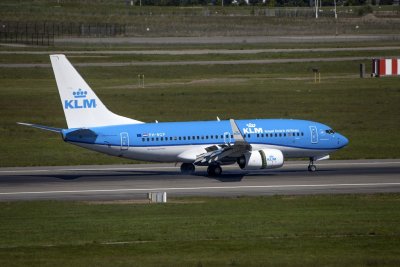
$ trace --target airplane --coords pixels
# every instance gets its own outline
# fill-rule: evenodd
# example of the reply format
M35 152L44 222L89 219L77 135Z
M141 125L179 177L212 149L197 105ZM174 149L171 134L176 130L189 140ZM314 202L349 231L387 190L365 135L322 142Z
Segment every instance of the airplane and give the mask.
M68 128L64 129L28 123L17 123L23 125L59 133L64 141L88 149L114 156L144 161L181 163L180 169L182 173L194 173L196 166L207 166L207 175L212 176L219 176L222 172L221 166L237 163L242 170L257 170L281 168L287 158L309 158L308 170L312 172L316 171L315 161L328 159L330 154L346 146L349 142L346 137L336 132L329 126L313 121L289 119L279 119L221 120L217 117L216 121L163 122L147 123L118 115L109 111L64 55L60 54L49 55L56 81Z

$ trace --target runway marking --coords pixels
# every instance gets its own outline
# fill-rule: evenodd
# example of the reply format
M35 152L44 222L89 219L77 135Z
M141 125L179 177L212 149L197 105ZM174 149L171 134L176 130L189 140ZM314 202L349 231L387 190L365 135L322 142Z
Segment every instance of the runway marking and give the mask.
M147 191L145 192L160 191L172 191L176 190L187 191L203 190L228 189L241 189L280 188L285 188L326 187L354 187L361 186L365 187L374 186L388 186L392 185L396 186L400 186L400 183L360 183L358 184L313 184L309 185L305 184L285 185L270 185L248 186L227 186L205 187L192 187L150 188L135 188L113 189L104 189L82 190L71 190L49 191L37 191L15 192L0 192L0 195L12 195L35 194L50 194L83 193L90 193L113 192L140 192Z
M42 169L20 170L0 170L0 174L5 173L35 173L57 171L67 172L70 171L112 171L127 170L125 171L133 170L131 171L138 170L147 170L170 169L179 169L179 166L150 166L148 167L129 167L125 168L121 167L112 167L100 168L102 167L94 168L65 168L59 169L55 168L49 169ZM385 165L400 164L400 161L393 161L383 162L376 161L372 162L339 162L321 163L317 163L317 166L326 166L355 165ZM305 163L288 163L283 167L290 167L305 166L309 163L303 162ZM224 166L224 168L238 168L234 164L229 166Z

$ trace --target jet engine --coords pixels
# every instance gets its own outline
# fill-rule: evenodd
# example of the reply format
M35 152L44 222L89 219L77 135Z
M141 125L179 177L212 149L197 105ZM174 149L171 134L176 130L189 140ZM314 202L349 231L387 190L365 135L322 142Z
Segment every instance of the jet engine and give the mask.
M239 158L238 158L237 162L241 169L247 170L268 169L279 168L283 166L284 162L284 157L281 151L276 149L262 149L264 150L253 151L246 153Z

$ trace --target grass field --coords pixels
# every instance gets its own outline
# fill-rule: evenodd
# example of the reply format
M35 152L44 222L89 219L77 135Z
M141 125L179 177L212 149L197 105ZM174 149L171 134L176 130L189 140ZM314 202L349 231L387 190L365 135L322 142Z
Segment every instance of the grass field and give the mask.
M338 6L338 19L334 20L334 12L331 6L324 7L318 20L315 20L312 7L277 8L273 9L263 6L187 6L172 7L166 6L127 6L123 0L105 1L64 1L38 0L34 1L24 0L5 0L0 2L0 22L18 22L21 29L30 28L41 29L44 23L65 23L67 28L69 23L75 23L75 27L70 25L69 32L75 35L80 35L79 24L92 24L92 29L98 23L116 23L126 25L124 35L129 36L225 36L262 35L293 35L376 34L399 34L400 9L394 5L374 7L374 15L370 14L366 17L360 17L359 10L364 8L356 6L346 7Z
M379 195L291 196L223 198L191 198L171 199L171 203L154 205L140 204L65 202L46 201L38 202L0 202L0 266L7 266L95 266L281 266L398 266L400 262L400 213L398 208L400 195L396 194Z
M368 51L345 51L323 52L279 52L275 53L265 52L250 54L221 54L210 52L212 53L201 55L119 55L115 55L105 54L100 52L95 54L85 55L69 55L68 57L76 63L84 62L133 62L164 61L207 61L211 59L216 61L219 60L250 60L273 59L285 59L290 58L294 59L307 58L324 58L347 57L372 57L386 57L390 58L400 54L400 46L399 49L394 50ZM49 63L49 55L44 55L7 54L2 56L1 54L0 63Z
M360 79L357 75L360 61L335 62L251 65L164 66L128 67L87 67L78 69L110 109L119 114L144 121L214 120L218 115L221 119L264 118L297 118L315 120L329 125L350 139L349 147L332 156L337 159L358 158L400 158L400 142L397 137L400 126L400 92L398 78ZM48 165L114 163L129 163L133 162L101 155L65 144L58 135L16 125L17 121L36 123L58 127L65 127L65 121L51 68L8 69L2 68L0 74L0 135L1 141L0 166ZM314 65L319 67L322 74L322 83L314 84L311 69ZM140 72L146 75L146 89L137 88L137 76ZM34 61L35 56L27 56L16 60ZM80 58L71 57L72 63L84 61ZM214 59L214 55L204 55L201 59ZM246 55L239 55L241 59L246 59ZM48 56L41 56L37 57L44 60ZM371 62L364 61L368 68ZM311 57L319 53L308 53ZM117 62L123 59L111 58ZM91 62L93 58L85 58Z

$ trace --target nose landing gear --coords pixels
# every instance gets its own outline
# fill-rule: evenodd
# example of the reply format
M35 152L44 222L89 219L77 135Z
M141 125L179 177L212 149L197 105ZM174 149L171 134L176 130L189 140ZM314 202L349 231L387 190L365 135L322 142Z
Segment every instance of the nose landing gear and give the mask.
M310 172L315 172L317 169L315 165L314 164L314 158L310 158L309 160L310 160L308 168L309 173Z

